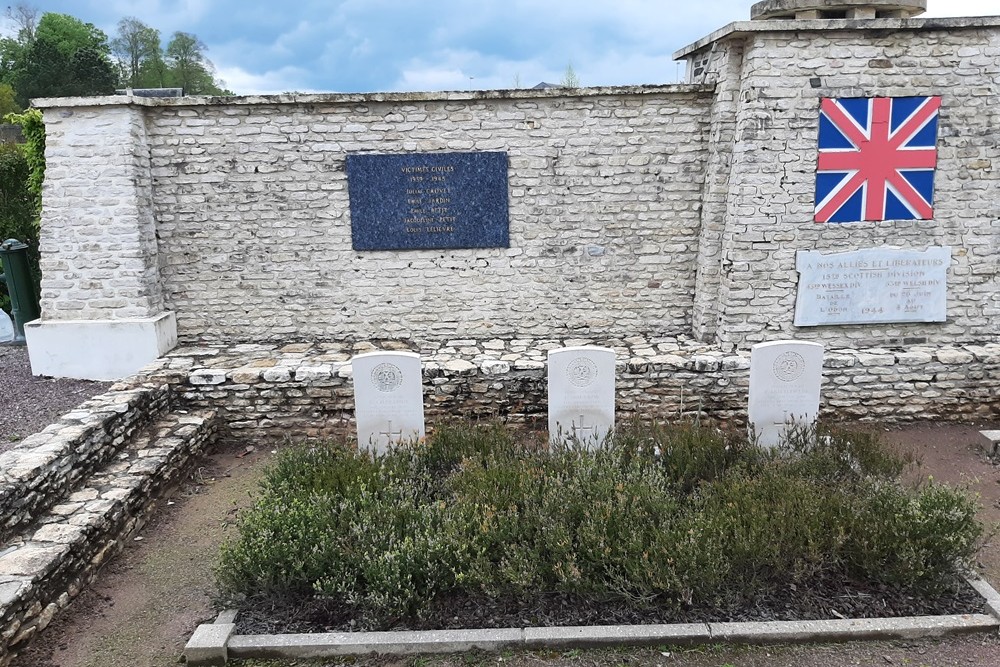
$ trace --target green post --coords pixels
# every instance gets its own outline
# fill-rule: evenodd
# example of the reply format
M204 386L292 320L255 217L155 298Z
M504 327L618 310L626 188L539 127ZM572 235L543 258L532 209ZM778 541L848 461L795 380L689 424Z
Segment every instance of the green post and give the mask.
M29 246L16 239L8 239L0 243L0 265L3 269L0 280L6 284L12 306L12 314L15 330L15 343L23 344L25 340L24 331L24 324L40 317L38 301L28 262L27 251Z

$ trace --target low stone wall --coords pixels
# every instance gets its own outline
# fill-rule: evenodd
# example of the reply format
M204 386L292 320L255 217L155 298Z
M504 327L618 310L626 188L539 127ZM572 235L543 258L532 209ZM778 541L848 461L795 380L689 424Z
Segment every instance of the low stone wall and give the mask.
M249 344L230 347L181 348L147 368L145 374L122 384L151 379L168 382L186 405L219 408L224 438L234 439L326 437L352 430L353 394L350 360L354 354L376 350L410 350L422 354L426 411L429 424L448 415L544 424L546 411L546 351L569 345L597 344L613 347L617 354L617 409L620 419L631 416L673 418L699 415L719 421L745 424L749 375L749 352L727 354L692 340L631 338L611 340L531 340L527 339L451 340L442 344L383 341L356 343ZM886 421L988 419L1000 415L1000 344L976 346L826 351L821 407L823 417L844 420L881 420Z
M206 412L195 415L171 415L156 422L152 429L129 441L112 463L67 496L55 491L51 495L62 499L17 538L8 542L0 555L0 665L8 665L13 653L46 627L57 613L95 577L100 567L147 521L164 490L175 484L186 468L214 438L214 413Z
M114 391L92 398L39 433L27 437L15 447L0 455L0 540L6 540L15 532L34 520L44 510L56 503L95 471L109 461L136 432L166 410L170 401L170 390L166 384L123 391Z

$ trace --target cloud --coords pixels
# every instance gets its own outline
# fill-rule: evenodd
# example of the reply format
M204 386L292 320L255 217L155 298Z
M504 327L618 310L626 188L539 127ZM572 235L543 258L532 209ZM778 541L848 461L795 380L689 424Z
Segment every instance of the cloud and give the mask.
M277 94L289 92L300 92L304 93L319 92L328 92L311 88L308 82L309 75L308 71L297 67L287 66L274 70L270 70L260 73L252 73L238 66L217 66L217 75L225 82L225 86L238 95L269 94Z

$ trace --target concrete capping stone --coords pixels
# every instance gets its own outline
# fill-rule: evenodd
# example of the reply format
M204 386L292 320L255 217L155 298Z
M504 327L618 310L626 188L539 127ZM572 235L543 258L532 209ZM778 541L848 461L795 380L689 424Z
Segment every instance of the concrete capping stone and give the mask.
M752 644L845 641L863 639L909 639L998 630L1000 618L983 614L920 617L731 623L710 623L651 625L590 626L429 631L246 635L227 635L227 644L220 648L217 642L231 624L201 625L188 645L198 639L198 645L205 646L210 639L214 642L211 654L206 647L206 659L217 660L220 655L236 659L279 659L324 658L349 655L401 655L462 652L474 650L495 651L505 648L541 649L574 647L589 648L629 645L696 644L719 642ZM225 664L218 662L199 662L196 653L185 653L189 665ZM203 628L222 627L213 633Z
M227 650L227 644L236 627L234 623L200 624L185 646L183 653L184 658L189 665L225 665L228 659Z
M1000 430L981 430L980 432L981 438L979 442L984 453L991 456L997 453L998 447L1000 447Z
M979 29L985 27L1000 26L1000 19L996 16L979 17L907 18L859 19L852 20L836 19L804 19L743 21L733 22L676 51L672 55L673 60L681 60L717 42L762 33L797 32L815 32L883 30L905 31Z
M386 654L399 655L430 653L451 653L475 650L492 651L524 645L524 630L520 629L476 629L468 630L381 632L295 634L273 635L235 635L230 638L228 646L228 655L233 658L317 658L348 655Z
M287 104L348 104L382 102L452 102L456 101L524 99L528 100L545 98L665 94L699 94L713 92L714 85L680 83L572 88L559 87L544 89L525 88L519 89L456 91L353 93L259 95L226 97L190 96L175 98L153 98L124 95L85 97L39 98L32 100L34 107L42 109L113 106L130 107L198 107L219 105L240 106Z

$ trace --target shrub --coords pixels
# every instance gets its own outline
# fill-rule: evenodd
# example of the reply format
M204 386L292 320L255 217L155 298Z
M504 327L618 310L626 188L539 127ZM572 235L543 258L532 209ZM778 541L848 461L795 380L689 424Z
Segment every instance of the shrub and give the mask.
M375 625L421 614L438 597L454 591L520 598L547 591L615 598L637 604L653 600L663 605L748 599L759 592L832 577L853 578L919 591L935 591L952 584L973 555L982 530L975 518L975 503L967 494L934 484L909 492L894 479L907 461L872 435L823 431L793 435L786 449L762 453L740 436L694 426L628 426L595 452L572 446L545 448L520 439L498 425L448 424L425 441L398 447L378 459L343 445L293 449L280 456L268 474L256 505L241 517L239 535L224 546L217 572L226 594L320 595L340 602Z
M9 238L15 238L29 245L29 261L36 279L39 277L38 268L38 222L37 201L30 191L28 186L30 169L23 147L12 144L0 143L0 242ZM9 311L11 306L5 285L0 284L0 308Z

